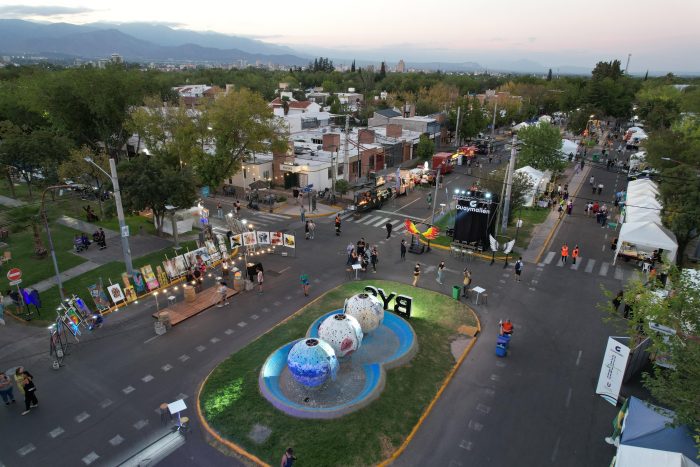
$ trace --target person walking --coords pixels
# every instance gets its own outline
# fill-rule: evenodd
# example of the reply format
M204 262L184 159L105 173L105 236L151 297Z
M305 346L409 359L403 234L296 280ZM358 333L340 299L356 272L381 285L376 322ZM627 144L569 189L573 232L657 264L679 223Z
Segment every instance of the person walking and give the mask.
M427 203L428 210L429 209L432 207L433 198L432 197L432 192L429 192L426 199Z
M262 268L258 267L257 270L257 274L256 276L258 288L258 294L262 294L263 292L263 287L264 277L263 273Z
M315 223L312 218L308 221L309 233L310 239L314 240L315 231L315 227L316 229Z
M25 415L29 413L31 408L34 408L38 406L38 400L36 396L36 387L33 381L32 376L27 372L22 373L23 379L22 383L24 392L25 400L25 410L21 415Z
M293 448L289 447L285 452L281 460L281 462L280 467L293 467L294 462L296 461L296 456L295 458Z
M219 219L223 219L223 209L221 203L219 203L221 202L217 203L217 216Z
M9 405L16 402L13 392L13 385L12 381L4 372L0 372L0 396L5 403L5 405Z
M445 262L441 261L438 266L437 269L437 276L436 280L439 284L443 285L443 279L445 267Z
M305 223L304 227L305 229L305 238L306 240L310 239L310 235L309 220L306 220Z
M335 223L335 232L336 236L340 236L341 230L341 219L339 214L337 214L335 218L334 225Z
M468 295L469 287L472 281L472 275L471 271L467 268L465 268L463 272L462 298L463 297L468 299Z
M564 243L561 248L561 261L562 263L566 263L568 259L569 249L568 250L568 245L565 243Z
M579 249L578 245L575 245L574 249L572 251L572 255L571 253L572 259L572 264L574 264L575 266L578 256L579 258Z
M14 379L20 393L24 395L24 389L23 384L24 378L24 374L28 374L31 378L32 375L21 366L16 368L14 376Z
M515 264L515 280L519 282L521 281L521 275L523 270L524 264L522 260L522 257L519 257Z
M378 260L378 250L376 245L371 248L370 255L370 262L372 265L373 271L371 272L375 273L377 272L377 268L376 267Z
M602 193L604 186L601 182L599 185L598 183L597 191L598 195L602 194Z
M305 223L306 219L305 215L306 213L306 211L303 205L301 206L300 207L300 214L301 222L304 223Z
M300 279L301 286L305 296L309 295L310 282L309 277L308 275L304 273L305 274L301 274Z
M413 273L413 280L412 284L415 288L416 287L421 273L420 268L420 264L416 262Z
M219 302L216 307L223 307L224 305L228 305L227 299L227 295L228 289L226 283L227 282L221 281L219 284L218 291L220 298Z
M404 239L401 240L400 249L400 259L403 261L405 261L406 257L406 252L407 248L406 247L406 243Z
M589 180L589 184L592 186L594 186L595 181L595 177L593 176L591 176Z
M388 221L385 225L386 231L387 231L387 235L386 239L389 239L391 236L393 225L389 222Z

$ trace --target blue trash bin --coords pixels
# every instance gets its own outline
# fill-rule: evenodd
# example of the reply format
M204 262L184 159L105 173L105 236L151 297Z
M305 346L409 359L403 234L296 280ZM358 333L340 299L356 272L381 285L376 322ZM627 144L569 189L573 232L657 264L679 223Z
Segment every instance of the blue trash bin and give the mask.
M507 353L507 349L504 345L500 344L497 344L496 347L496 355L501 358L506 357Z
M502 345L507 348L509 345L510 340L510 336L506 335L499 335L497 339L497 345Z

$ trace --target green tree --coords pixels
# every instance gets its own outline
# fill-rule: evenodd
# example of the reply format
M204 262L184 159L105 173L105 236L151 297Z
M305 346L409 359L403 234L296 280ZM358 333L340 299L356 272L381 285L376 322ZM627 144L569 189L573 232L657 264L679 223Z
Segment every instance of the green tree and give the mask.
M350 183L346 180L342 179L338 179L335 183L335 191L341 195L341 197L343 196L349 191L350 187Z
M353 73L355 73L356 69L355 59L354 61L353 59L351 66L350 72Z
M13 232L21 232L29 227L31 228L34 241L34 254L39 258L43 258L47 256L47 251L43 243L40 232L42 221L42 215L40 211L40 207L36 205L26 205L11 209L7 214L7 218L11 220L11 228Z
M521 143L518 159L520 167L528 165L540 170L550 170L554 172L560 171L566 166L560 153L562 142L561 136L559 130L555 126L545 123L541 123L521 129L518 133L518 139Z
M637 112L639 116L651 130L655 130L663 128L669 128L680 115L682 97L680 91L671 86L665 85L658 86L644 86L637 94L636 98L638 106Z
M661 357L670 368L655 365L652 373L644 373L642 377L643 384L651 393L653 397L675 412L675 423L684 424L695 430L696 435L700 435L700 341L697 337L697 332L700 327L700 289L687 273L680 273L678 269L672 267L669 272L670 290L666 298L661 298L655 289L638 281L630 282L624 293L624 301L632 307L632 317L626 321L627 333L634 347L647 338L651 341L650 353L657 358ZM650 327L651 322L671 328L676 334L669 336L658 332ZM620 319L611 305L606 308L614 319Z
M381 62L380 70L378 75L378 79L381 80L383 80L386 76L386 65L384 61Z
M417 144L416 153L417 157L423 160L428 160L433 156L435 149L434 142L426 135L424 134L420 136L418 146Z
M514 173L511 190L511 213L517 212L517 210L524 206L525 198L527 194L534 187L532 180L526 175L522 173ZM492 193L501 193L506 173L506 167L502 167L488 174L485 180L482 181L482 188ZM516 218L511 216L511 220Z
M552 81L552 69L550 68L547 75L546 81Z
M98 204L101 217L104 217L104 212L102 198L104 187L110 185L112 181L105 174L92 164L86 161L85 158L90 157L93 162L102 168L106 172L110 174L109 159L102 150L95 152L87 146L81 147L83 148L71 150L69 155L61 164L58 169L59 176L63 179L70 179L77 183L84 183L91 187L96 188L98 195Z
M186 167L180 169L167 164L164 160L155 156L142 156L120 163L119 168L122 194L125 207L132 210L139 210L150 209L155 219L158 235L162 235L163 221L166 211L166 206L171 205L181 209L191 207L196 199L196 186L192 172Z
M488 118L484 113L482 107L477 99L473 99L467 103L466 110L460 120L460 126L458 130L458 134L461 139L468 139L476 137L480 132L484 131L488 123Z

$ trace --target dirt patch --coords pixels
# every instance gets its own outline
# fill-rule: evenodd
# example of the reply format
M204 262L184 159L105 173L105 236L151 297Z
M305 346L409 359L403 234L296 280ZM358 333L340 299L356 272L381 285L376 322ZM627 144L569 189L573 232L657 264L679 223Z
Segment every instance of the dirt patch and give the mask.
M459 337L452 341L450 345L451 352L456 362L459 359L466 349L470 342L471 338Z
M384 435L380 435L379 440L381 448L381 454L382 458L387 458L393 454L396 448L394 446L390 438Z

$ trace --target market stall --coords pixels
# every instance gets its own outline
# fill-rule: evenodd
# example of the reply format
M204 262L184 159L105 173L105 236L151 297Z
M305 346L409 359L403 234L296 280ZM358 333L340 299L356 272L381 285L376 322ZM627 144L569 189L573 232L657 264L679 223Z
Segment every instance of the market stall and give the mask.
M675 261L678 246L674 234L664 227L654 222L648 221L643 222L627 222L622 225L619 235L613 263L614 264L619 256L629 260L642 260L653 255L654 250L663 250L669 262Z
M522 174L530 180L532 184L532 188L524 194L524 206L528 207L532 206L538 193L543 193L546 189L547 184L551 177L551 171L540 171L530 166L525 166L516 170L515 173Z

